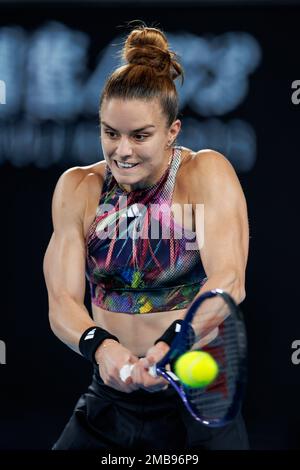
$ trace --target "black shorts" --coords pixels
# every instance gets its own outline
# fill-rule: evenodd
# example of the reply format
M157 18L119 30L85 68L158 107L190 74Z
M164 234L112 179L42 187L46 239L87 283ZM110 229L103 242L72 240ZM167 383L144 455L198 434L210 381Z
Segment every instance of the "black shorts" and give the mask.
M53 446L53 450L118 449L159 450L181 450L188 449L199 450L203 449L218 450L245 450L249 448L247 434L241 414L230 424L220 428L210 428L198 422L187 412L180 398L171 386L166 390L152 393L142 390L138 390L128 394L114 389L104 384L95 366L92 382L87 392L81 396L70 419L58 440Z

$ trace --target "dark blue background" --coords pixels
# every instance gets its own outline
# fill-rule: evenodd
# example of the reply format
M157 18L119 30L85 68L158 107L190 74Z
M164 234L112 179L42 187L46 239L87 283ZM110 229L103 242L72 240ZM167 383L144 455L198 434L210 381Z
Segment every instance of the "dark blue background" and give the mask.
M30 31L48 19L56 19L70 26L89 33L93 41L109 42L116 34L116 27L131 19L139 18L148 23L157 22L167 31L176 31L181 28L199 35L207 33L219 34L228 31L248 31L259 41L263 51L262 63L250 80L250 90L246 100L229 117L245 118L255 129L257 136L257 162L250 172L239 175L248 203L251 236L249 261L247 273L247 297L243 304L249 334L249 385L244 410L252 449L295 449L300 447L300 368L291 363L291 342L300 337L300 322L298 302L298 278L299 252L298 248L299 134L300 107L291 103L291 82L299 78L300 7L258 7L142 6L138 7L60 6L28 6L0 7L0 25L20 24ZM89 383L91 367L86 361L70 350L51 333L47 317L47 294L42 273L42 260L52 231L51 218L51 198L58 177L69 165L60 165L41 170L32 165L18 169L7 163L0 167L1 234L2 240L0 338L7 343L7 364L0 367L0 449L49 449L65 424L77 399Z

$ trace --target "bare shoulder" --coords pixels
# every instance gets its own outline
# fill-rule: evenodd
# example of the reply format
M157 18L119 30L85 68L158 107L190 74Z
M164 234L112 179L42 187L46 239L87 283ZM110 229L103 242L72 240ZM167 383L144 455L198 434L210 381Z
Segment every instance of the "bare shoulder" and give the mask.
M104 160L92 165L87 166L79 167L82 173L83 177L81 184L82 186L82 190L85 191L87 198L88 205L90 205L90 201L94 201L94 198L98 199L99 195L102 191L103 184L105 175L106 164L105 160Z
M239 181L236 173L231 163L224 155L217 151L209 149L204 149L196 152L191 151L186 159L185 172L184 171L185 179L189 179L189 186L192 194L199 200L199 198L203 199L213 191L234 190L241 190Z
M65 171L59 178L53 195L52 208L54 225L56 220L67 223L71 219L83 222L85 213L91 198L102 189L105 167L104 162L100 162L93 165L79 167L81 166L73 167ZM63 226L65 224L59 224Z
M218 165L221 169L221 165L228 165L228 167L232 167L229 161L224 155L217 151L209 149L203 149L198 151L194 151L190 149L185 147L181 147L182 151L182 161L181 166L188 172L197 169L208 170L214 168L212 167Z
M191 166L193 166L193 169L198 171L205 172L208 177L209 173L215 174L215 172L231 172L235 173L232 165L228 159L224 155L217 151L209 149L204 149L196 152L192 152L192 157L190 160Z
M79 185L83 187L88 186L95 184L99 184L99 182L103 181L104 177L105 167L106 166L105 161L100 161L95 164L86 166L79 166L73 167L67 170L63 173L61 177L65 182L65 184L75 185L78 189Z
M93 165L85 166L79 166L73 167L65 171L60 177L58 181L56 189L60 189L66 193L78 192L82 193L85 191L93 190L94 185L98 187L104 180L105 162L101 161Z

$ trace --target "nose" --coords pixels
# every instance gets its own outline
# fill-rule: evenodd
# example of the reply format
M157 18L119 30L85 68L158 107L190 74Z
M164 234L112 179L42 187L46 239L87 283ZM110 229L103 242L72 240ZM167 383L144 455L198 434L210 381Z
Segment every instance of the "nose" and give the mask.
M115 152L118 157L122 157L122 158L133 155L132 154L132 147L130 142L127 136L121 136L118 142L118 144Z

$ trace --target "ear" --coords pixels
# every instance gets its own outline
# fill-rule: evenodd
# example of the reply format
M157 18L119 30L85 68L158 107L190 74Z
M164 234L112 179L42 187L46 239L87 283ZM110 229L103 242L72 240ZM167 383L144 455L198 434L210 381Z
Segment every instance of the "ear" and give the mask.
M168 132L168 140L172 143L175 141L181 129L181 121L178 119L171 124L171 125Z

